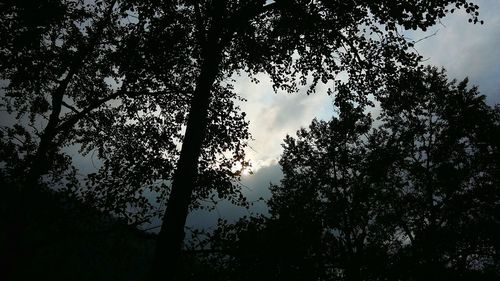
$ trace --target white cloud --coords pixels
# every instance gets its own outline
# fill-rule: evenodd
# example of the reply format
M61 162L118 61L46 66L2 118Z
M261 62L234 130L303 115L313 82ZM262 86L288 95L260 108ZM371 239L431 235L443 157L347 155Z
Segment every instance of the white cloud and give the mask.
M449 78L464 79L467 75L473 84L479 85L480 91L487 96L490 103L500 103L500 12L500 1L480 0L475 2L480 6L480 19L486 21L484 25L468 23L468 16L463 12L459 11L449 15L433 29L426 32L410 32L410 37L415 39L422 38L438 31L436 35L421 41L416 47L419 52L424 58L428 58L426 63L447 68ZM249 101L240 106L247 114L250 125L250 130L255 140L250 142L251 149L248 150L248 155L254 164L254 170L267 165L278 158L282 152L281 145L283 138L288 134L292 135L301 127L307 126L313 118L328 119L333 115L331 101L331 97L327 96L325 88L310 96L303 93L291 94L273 92L270 81L264 75L260 75L261 84L253 84L248 77L236 77L235 90Z
M417 44L416 48L423 57L428 59L427 63L437 66L443 66L447 70L449 78L454 78L458 80L469 77L472 84L478 85L481 93L487 95L489 103L500 103L500 12L500 1L483 0L473 1L479 6L480 18L485 21L484 25L468 23L468 16L463 12L457 12L448 16L442 20L442 25L438 25L432 30L425 33L421 32L415 32L411 33L411 37L418 39L437 31L436 35L424 40Z
M260 75L259 79L261 82L257 84L252 83L248 77L244 76L236 77L235 91L248 100L241 104L242 110L246 112L250 124L249 128L254 140L250 141L250 149L247 150L247 154L252 163L254 171L266 166L275 165L282 151L281 144L284 138L288 134L293 134L301 127L308 126L312 119L316 117L325 119L330 117L332 113L332 98L326 94L326 89L319 89L316 94L306 95L304 89L298 93L290 94L281 92L275 93L272 89L271 81L264 75Z
M459 81L468 76L473 84L478 85L481 93L487 95L488 103L500 103L500 12L500 1L480 0L475 2L480 6L480 19L486 21L484 25L468 23L468 16L461 12L449 15L442 20L442 24L426 32L411 32L410 36L415 39L422 38L431 34L437 30L437 34L418 43L416 47L418 51L424 58L429 58L425 63L437 66L442 66L446 68L450 79L455 78ZM283 93L274 93L270 81L263 75L259 75L261 82L257 84L252 83L248 77L236 77L235 90L249 101L241 105L243 111L247 112L247 117L250 122L250 130L254 139L250 144L247 154L252 163L254 172L266 167L275 167L282 152L281 145L286 134L294 135L299 128L308 126L313 118L328 119L333 115L331 99L326 93L326 89L320 90L315 94L308 96L304 93L291 94ZM258 177L258 173L247 178ZM271 180L277 182L279 178Z

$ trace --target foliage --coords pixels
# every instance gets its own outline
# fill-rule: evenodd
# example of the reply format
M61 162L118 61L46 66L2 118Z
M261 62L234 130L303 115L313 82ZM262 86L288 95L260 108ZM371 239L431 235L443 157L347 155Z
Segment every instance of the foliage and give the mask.
M178 156L197 73L188 44L192 33L185 13L179 12L167 22L162 18L155 17L156 11L136 8L143 5L132 1L99 1L88 3L77 1L36 1L19 3L11 1L2 5L1 48L2 109L6 120L1 132L2 174L13 183L23 186L38 182L76 196L113 215L128 218L130 223L139 224L147 221L161 210L168 192L168 187ZM233 182L237 175L232 167L234 162L245 164L243 149L248 138L247 123L235 103L239 98L226 82L214 88L219 97L212 100L209 135L205 141L200 171L204 176L200 182L197 198L203 200L215 196L214 189L221 196L240 204L245 204ZM97 172L89 175L78 174L70 155L76 151L97 158ZM194 201L193 207L201 207L200 201Z
M202 200L219 196L241 204L246 203L234 181L240 174L232 170L235 162L245 166L244 149L248 136L247 123L233 100L238 97L232 90L229 78L243 71L250 74L265 73L272 78L274 89L292 92L307 84L311 93L320 82L330 86L329 93L335 93L348 104L357 106L369 105L368 94L383 95L384 85L400 72L407 72L418 65L421 58L412 48L414 43L403 35L402 29L427 29L450 12L450 5L465 9L473 23L478 22L477 6L462 0L421 1L414 0L403 3L363 1L258 1L238 0L176 1L114 0L90 2L78 0L46 0L18 3L11 0L2 5L0 34L2 38L0 58L2 82L7 83L1 104L18 122L18 126L4 126L2 136L2 174L17 180L26 188L36 187L50 172L55 177L46 185L61 186L99 208L128 219L130 223L139 224L157 214L148 197L169 198L154 266L157 278L163 275L159 265L167 263L167 275L174 276L175 262L182 243L184 224L190 207L200 207ZM85 187L80 187L71 158L63 150L73 145L81 149L81 153L96 153L103 163L98 172L88 176ZM352 162L353 169L363 168Z
M487 106L477 87L467 88L467 78L459 83L447 80L445 73L433 68L400 73L388 86L386 95L381 97L381 112L376 123L362 108L348 101L336 100L340 115L329 121L313 121L308 129L298 130L296 138L286 137L281 161L284 177L280 185L272 186L272 196L269 201L270 217L245 218L233 225L222 222L214 234L210 246L223 252L225 257L217 262L223 269L234 273L234 280L250 280L258 277L267 280L420 280L435 278L446 280L498 279L499 256L500 250L497 239L499 226L499 128L498 109Z
M190 46L198 75L192 101L182 150L173 179L172 189L160 234L153 275L157 278L166 275L175 280L176 264L184 235L183 230L189 207L196 186L195 181L202 142L206 135L209 100L215 97L211 87L220 79L242 71L252 74L267 73L272 79L274 89L295 92L299 86L310 83L309 92L313 92L319 82L331 85L329 93L350 93L350 99L362 105L369 103L367 94L376 94L386 81L401 69L416 67L421 57L410 49L414 45L400 32L404 28L424 29L433 25L449 12L448 7L453 3L458 8L465 8L473 22L477 22L477 6L463 1L436 1L432 2L408 1L403 4L388 2L367 2L350 1L339 3L331 1L231 1L215 0L211 1L189 1L167 2L157 13L162 19L167 20L177 13L183 13L191 20L192 40ZM167 268L161 269L163 264L167 264Z

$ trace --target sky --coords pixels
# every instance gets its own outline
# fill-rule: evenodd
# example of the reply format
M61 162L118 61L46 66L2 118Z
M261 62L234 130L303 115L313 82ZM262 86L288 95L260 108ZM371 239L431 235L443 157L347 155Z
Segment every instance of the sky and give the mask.
M260 76L261 83L253 84L247 76L236 77L235 90L248 101L240 105L250 122L249 128L254 140L249 143L250 147L247 151L247 155L253 165L254 175L243 175L244 192L251 201L260 197L269 198L269 183L278 183L282 176L278 163L282 150L281 144L286 135L294 135L297 130L310 124L313 118L327 120L333 116L332 98L320 89L314 94L307 96L304 92L294 94L274 93L270 81L264 76ZM479 5L480 19L485 21L483 25L468 23L468 16L459 11L449 15L437 25L426 32L409 32L407 36L415 40L437 33L416 44L416 48L427 64L446 68L449 78L460 80L469 77L470 85L478 85L480 93L486 95L488 104L500 103L500 0L481 0L473 2ZM245 210L222 203L213 214L204 214L196 211L187 219L190 226L208 227L213 225L219 216L230 220L249 213ZM264 203L255 203L253 212L266 212Z
M442 20L442 24L426 32L414 32L407 34L411 38L416 40L437 32L434 36L421 41L416 46L417 51L424 57L426 64L445 67L450 78L462 79L468 76L473 84L479 85L480 92L488 96L487 100L491 104L500 102L500 1L494 0L476 1L480 7L480 18L486 21L484 25L467 23L467 17L462 13L455 13ZM303 93L291 94L273 92L270 81L262 75L261 83L253 85L247 77L237 77L235 90L249 101L241 105L242 110L246 112L250 123L250 130L255 140L250 143L251 148L247 154L254 164L254 170L274 164L281 154L281 140L288 134L293 134L302 126L307 126L313 118L328 119L333 114L330 96L320 90L315 94L308 96Z
M225 203L220 204L213 213L195 212L188 217L188 226L207 228L215 225L218 217L232 220L243 215L247 215L251 212L266 213L266 207L264 201L257 201L261 197L266 199L270 197L269 187L270 183L279 183L282 173L278 163L282 150L281 144L287 134L294 136L296 131L309 125L313 118L328 120L334 115L331 96L326 95L326 87L317 89L316 93L307 96L304 90L294 94L282 93L275 93L269 80L265 75L258 76L260 83L255 85L244 75L234 77L235 91L247 100L239 105L246 114L253 140L248 143L247 156L252 164L253 175L243 175L242 181L243 191L249 201L256 201L250 211ZM474 0L479 5L480 19L484 21L484 25L467 23L468 17L461 10L441 20L441 23L425 32L410 32L406 35L415 40L437 33L417 43L416 49L426 59L425 64L444 67L448 73L448 77L460 80L468 76L471 84L478 85L481 93L487 96L487 102L492 105L500 102L500 0ZM84 157L78 154L77 149L72 148L67 150L72 156L82 175L94 171L99 164L93 163L90 156ZM0 114L4 126L7 122L5 114ZM149 225L159 224L158 220Z

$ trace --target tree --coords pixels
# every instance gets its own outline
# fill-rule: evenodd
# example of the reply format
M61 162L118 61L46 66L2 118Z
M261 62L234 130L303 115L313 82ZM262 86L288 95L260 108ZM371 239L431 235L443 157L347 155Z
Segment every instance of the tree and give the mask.
M182 140L182 134L197 72L188 46L190 30L185 14L180 13L171 21L155 17L155 9L136 9L145 6L145 1L97 1L90 3L54 0L50 1L7 2L2 5L0 34L2 38L0 58L2 66L2 108L14 124L2 124L0 156L2 180L14 191L11 197L20 199L16 207L16 216L12 219L19 229L13 229L12 240L17 242L29 223L37 222L36 218L26 218L27 214L35 216L44 211L38 193L43 189L63 191L115 216L124 217L132 224L137 225L149 220L159 210L154 210L148 192L157 192L161 202L168 193L167 185L178 157L178 145ZM234 170L233 163L238 162L245 166L244 153L245 141L249 136L244 116L234 102L238 98L228 83L213 88L219 98L211 101L207 133L208 137L204 140L197 197L201 200L212 199L217 196L242 204L246 203L232 182L239 174ZM83 186L70 157L64 149L74 145L79 147L82 154L95 153L102 162L98 172L84 177L87 184ZM201 207L200 202L194 202L191 207Z
M217 249L229 250L229 255L235 259L227 267L244 268L242 272L257 272L259 279L270 280L376 280L383 278L387 265L389 246L386 242L391 240L392 233L381 226L382 217L377 211L384 208L379 201L383 195L374 186L369 175L370 159L366 156L371 154L366 139L372 125L371 116L363 114L363 107L359 107L348 101L337 98L340 116L327 122L314 120L308 128L299 130L295 139L289 136L283 141L284 152L280 161L284 176L280 185L271 186L272 198L267 202L271 212L269 218L242 220L234 226L223 225L215 232L211 246ZM238 280L246 280L242 273L236 275ZM253 261L248 262L249 257L255 257ZM250 276L248 281L258 277Z
M277 1L270 3L263 1L231 1L216 0L198 2L184 1L170 2L160 7L159 17L170 19L181 13L188 16L191 27L191 49L195 63L196 80L187 123L186 132L176 170L160 236L152 276L174 276L183 238L183 228L196 183L198 160L205 135L209 101L215 97L211 87L235 72L244 70L252 74L264 72L271 76L275 88L293 92L299 84L305 84L312 79L310 91L320 82L326 83L333 81L336 88L346 87L354 93L353 99L361 103L366 102L365 94L372 93L390 76L396 73L397 68L414 67L420 57L408 49L413 45L399 32L400 28L426 29L448 13L448 5L454 4L458 8L464 8L472 16L471 21L477 22L477 6L463 1L443 1L428 3L413 1L395 4L391 3L353 2L334 3L330 1ZM343 72L350 78L345 82L338 77Z
M394 153L395 157L391 165L385 166L389 171L384 180L391 183L394 193L391 209L401 231L410 243L403 247L400 261L413 265L415 278L420 279L433 275L446 279L497 278L498 258L498 247L493 237L497 235L493 229L498 227L497 207L499 182L498 171L499 165L498 110L487 106L477 87L467 88L467 78L458 84L454 81L448 82L445 73L434 68L429 68L424 72L403 73L396 81L393 95L381 99L384 110L381 116L383 132L392 137L386 143L386 148Z
M204 177L197 177L199 171L214 165L204 161L199 162L203 144L218 139L209 137L209 108L228 87L227 78L240 71L246 71L252 74L263 72L270 74L275 88L291 92L296 91L299 85L311 82L310 91L320 82L334 84L334 89L348 88L353 94L351 98L360 103L366 103L366 95L375 91L400 68L414 67L420 58L409 49L413 45L398 31L402 28L424 29L434 24L448 12L447 6L453 4L471 14L471 21L477 22L476 6L461 0L440 1L429 4L417 0L400 4L317 1L270 2L262 1L169 1L160 3L130 0L104 3L98 1L91 5L68 1L45 1L25 6L10 2L3 11L2 33L7 51L2 53L2 60L9 61L2 78L10 81L8 92L16 92L15 77L23 77L22 89L34 94L41 88L46 96L32 95L33 99L14 98L32 110L49 116L38 144L20 146L37 149L28 160L31 166L27 182L37 182L45 172L38 163L45 157L50 159L61 141L73 139L67 137L77 123L82 120L82 127L88 127L89 112L102 108L94 117L104 117L98 122L107 123L112 114L135 104L128 98L158 93L160 97L171 98L180 93L191 93L184 108L175 108L181 104L165 102L174 106L171 116L184 116L182 110L190 110L185 119L186 129L172 182L172 187L159 240L154 276L174 275L183 237L184 224L194 192L207 178L214 179L214 173L204 173ZM221 154L226 149L239 151L232 160L241 161L241 142L230 137L228 144L214 151ZM96 100L82 94L89 84L88 81L100 81L97 91L102 94ZM64 96L69 93L79 107L73 109L68 107L67 119L61 119ZM51 11L34 24L26 20L43 6ZM29 73L40 73L49 77L24 79L34 61L43 70ZM110 110L108 100L121 94L124 107ZM27 47L14 45L19 35L29 38ZM117 90L106 82L110 76L122 90ZM228 161L218 166L229 176ZM50 57L43 57L37 50L46 50ZM244 137L246 133L235 132L232 137ZM231 126L240 126L239 116ZM230 192L234 190L233 185L224 184ZM40 110L30 105L46 105ZM25 29L37 36L26 36ZM102 174L95 179L109 179ZM137 21L125 23L135 16ZM124 171L118 165L114 171ZM349 80L340 79L345 73ZM56 37L49 37L52 30ZM211 162L216 158L210 153ZM162 162L169 166L169 160ZM164 181L168 176L160 177Z
M2 4L0 34L2 38L0 60L2 69L0 78L5 85L2 94L2 109L15 116L17 123L11 126L2 126L2 164L2 174L8 176L5 181L12 187L16 186L20 194L14 197L19 199L15 213L12 242L16 245L21 236L14 233L25 233L28 209L37 209L37 187L43 175L50 172L54 182L61 182L72 189L76 184L75 172L71 167L70 158L59 151L60 147L70 144L75 136L74 127L92 111L106 105L107 102L123 94L122 90L111 87L105 78L116 78L116 73L108 62L110 55L117 46L116 37L122 29L118 23L118 16L114 9L115 2L86 5L72 1L9 1ZM19 255L23 255L24 250L19 249L12 251Z
M487 105L476 87L467 88L467 79L459 83L448 81L444 71L429 67L424 69L400 73L386 88L387 92L380 96L381 112L378 125L355 104L336 98L339 116L329 121L313 121L308 129L298 130L296 138L286 137L284 144L284 152L280 161L285 176L280 184L272 187L272 196L269 202L270 218L245 218L235 224L222 223L220 228L214 233L210 245L227 259L218 262L225 271L236 267L235 280L246 280L245 272L258 272L264 275L259 277L272 280L423 280L434 278L449 280L498 279L498 236L499 164L499 130L498 107L493 108Z
M17 132L10 129L9 135L24 134L39 136L39 143L35 145L35 152L27 151L28 172L26 176L26 186L34 186L42 175L49 171L58 147L72 140L72 129L78 122L87 117L89 112L98 108L123 93L119 90L114 90L105 79L116 77L111 65L107 61L114 46L106 41L115 42L114 32L118 30L117 15L114 11L115 2L93 6L61 1L37 1L18 3L8 2L2 12L4 21L2 25L2 79L8 82L2 104L10 114L16 112L16 118L31 125L27 130L18 125ZM34 122L45 122L43 128L39 129ZM21 140L19 146L31 147ZM88 89L89 85L94 85L93 89Z

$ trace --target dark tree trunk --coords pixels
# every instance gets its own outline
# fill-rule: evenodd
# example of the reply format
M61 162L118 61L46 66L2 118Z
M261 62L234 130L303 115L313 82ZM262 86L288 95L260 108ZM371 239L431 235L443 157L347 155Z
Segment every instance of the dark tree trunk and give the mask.
M73 67L52 95L52 110L48 122L41 135L39 144L36 151L27 164L26 171L26 177L19 182L19 190L16 191L19 198L16 209L14 210L13 221L10 225L7 233L10 243L10 250L7 256L8 263L6 275L8 280L24 280L22 267L30 260L31 252L31 247L27 246L25 239L28 224L37 221L36 216L40 215L44 210L38 207L39 195L41 191L38 187L41 176L49 170L52 164L53 156L57 148L54 140L57 135L64 94L76 70Z
M181 252L184 235L184 228L198 171L198 164L208 122L208 113L212 87L218 76L222 53L220 38L220 31L218 24L214 24L208 33L206 43L202 45L202 62L200 74L197 80L194 94L189 113L187 125L180 156L173 179L171 191L158 239L153 263L151 280L176 280L179 273Z
M84 65L87 58L95 49L97 44L102 36L105 28L111 18L116 1L112 1L107 7L105 15L97 24L96 32L90 35L88 43L82 42L78 52L75 56L69 63L68 73L51 96L52 100L52 111L49 117L48 123L40 137L40 142L36 151L29 164L25 184L28 188L32 189L38 182L41 176L51 167L54 153L57 148L58 144L54 143L55 138L59 132L60 118L63 103L63 99L70 84L73 78L80 70ZM75 121L72 125L76 123Z
M94 49L102 35L103 31L113 12L114 2L108 6L105 17L98 24L96 32L90 36L88 44L83 43L77 55L69 62L68 69L68 73L51 95L51 113L46 126L40 136L40 141L34 155L28 159L25 178L20 180L19 198L16 211L13 216L14 222L9 230L7 234L10 242L10 253L8 253L9 266L9 270L6 274L11 280L25 280L22 275L23 271L23 267L30 259L32 249L26 245L23 237L27 234L27 228L29 224L37 221L36 217L43 213L44 209L39 206L39 194L41 191L38 187L40 178L51 169L58 146L56 139L61 132L61 114L64 97L73 78L82 68L88 56ZM64 129L69 130L68 126L73 126L78 120L71 120L71 123L66 122Z
M67 77L52 96L52 111L50 115L49 120L40 138L40 141L36 152L30 162L26 179L26 187L32 191L38 183L39 178L50 168L54 148L54 139L57 133L57 127L59 124L63 98L66 88L72 75Z

